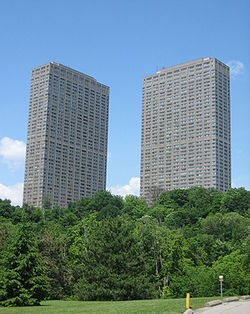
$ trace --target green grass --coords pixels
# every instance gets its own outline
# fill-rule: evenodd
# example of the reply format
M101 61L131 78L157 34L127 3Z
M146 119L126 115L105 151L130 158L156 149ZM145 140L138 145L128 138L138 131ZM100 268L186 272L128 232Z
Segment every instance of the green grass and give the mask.
M148 300L103 302L65 301L45 301L41 303L41 306L27 307L16 307L8 308L0 307L0 313L3 314L69 314L75 314L88 313L92 314L97 313L104 313L111 314L115 313L122 314L131 314L152 313L156 314L160 313L175 314L183 313L185 310L185 299L159 299L155 300ZM202 307L206 302L216 298L195 298L191 300L191 308L196 309Z

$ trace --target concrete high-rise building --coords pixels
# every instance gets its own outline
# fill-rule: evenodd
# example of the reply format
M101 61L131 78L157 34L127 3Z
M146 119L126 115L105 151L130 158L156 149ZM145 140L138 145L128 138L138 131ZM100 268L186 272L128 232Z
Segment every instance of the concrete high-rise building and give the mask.
M152 201L156 195L165 190L180 188L188 188L196 186L201 186L207 188L214 188L224 191L231 187L231 161L230 130L230 84L229 67L221 62L214 58L205 58L162 69L151 76L143 77L142 107L141 161L141 196L145 197L148 202Z
M70 202L77 201L83 196L92 196L96 191L106 189L107 138L108 130L109 87L97 82L94 78L57 63L52 62L32 70L31 81L27 144L23 202L36 207L41 207L48 196L52 205L66 206Z

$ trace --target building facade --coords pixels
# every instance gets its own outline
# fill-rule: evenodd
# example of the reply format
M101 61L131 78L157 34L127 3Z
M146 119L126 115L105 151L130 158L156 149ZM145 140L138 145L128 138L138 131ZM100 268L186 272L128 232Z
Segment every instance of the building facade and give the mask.
M230 132L230 80L229 67L215 58L205 58L162 69L151 76L143 77L142 106L141 155L140 191L142 196L150 202L163 191L180 188L188 188L196 186L201 186L207 188L215 188L223 192L231 187L231 155Z
M109 87L97 82L94 78L57 63L51 61L50 63L32 70L31 79L30 98L26 155L23 203L37 207L42 207L45 200L49 198L52 206L57 204L64 207L69 203L78 200L83 196L92 196L96 191L106 189L107 140L108 130Z

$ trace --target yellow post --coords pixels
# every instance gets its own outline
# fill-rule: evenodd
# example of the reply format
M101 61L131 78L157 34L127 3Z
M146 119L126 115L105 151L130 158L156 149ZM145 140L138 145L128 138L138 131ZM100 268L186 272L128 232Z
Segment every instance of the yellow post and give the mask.
M186 293L186 309L189 309L190 307L190 293Z

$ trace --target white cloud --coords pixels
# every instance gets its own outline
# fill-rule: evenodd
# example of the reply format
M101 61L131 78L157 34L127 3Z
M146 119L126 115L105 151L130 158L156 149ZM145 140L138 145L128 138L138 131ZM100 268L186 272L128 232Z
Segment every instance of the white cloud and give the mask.
M227 64L230 68L230 73L232 77L235 77L243 73L244 69L244 64L240 61L234 60L230 60L232 61L227 62Z
M123 186L118 185L110 188L111 193L115 195L120 195L123 197L125 197L127 195L135 195L139 196L140 192L140 178L138 177L131 177L131 180L130 178L129 183Z
M14 170L20 166L23 165L25 158L26 146L24 142L17 140L12 139L8 137L3 137L0 141L0 157L2 157L2 161L6 163L8 163L7 164L11 170Z
M11 200L12 205L16 206L17 205L22 205L23 195L23 183L18 183L12 186L7 186L3 184L0 183L0 198L3 199L7 199Z

